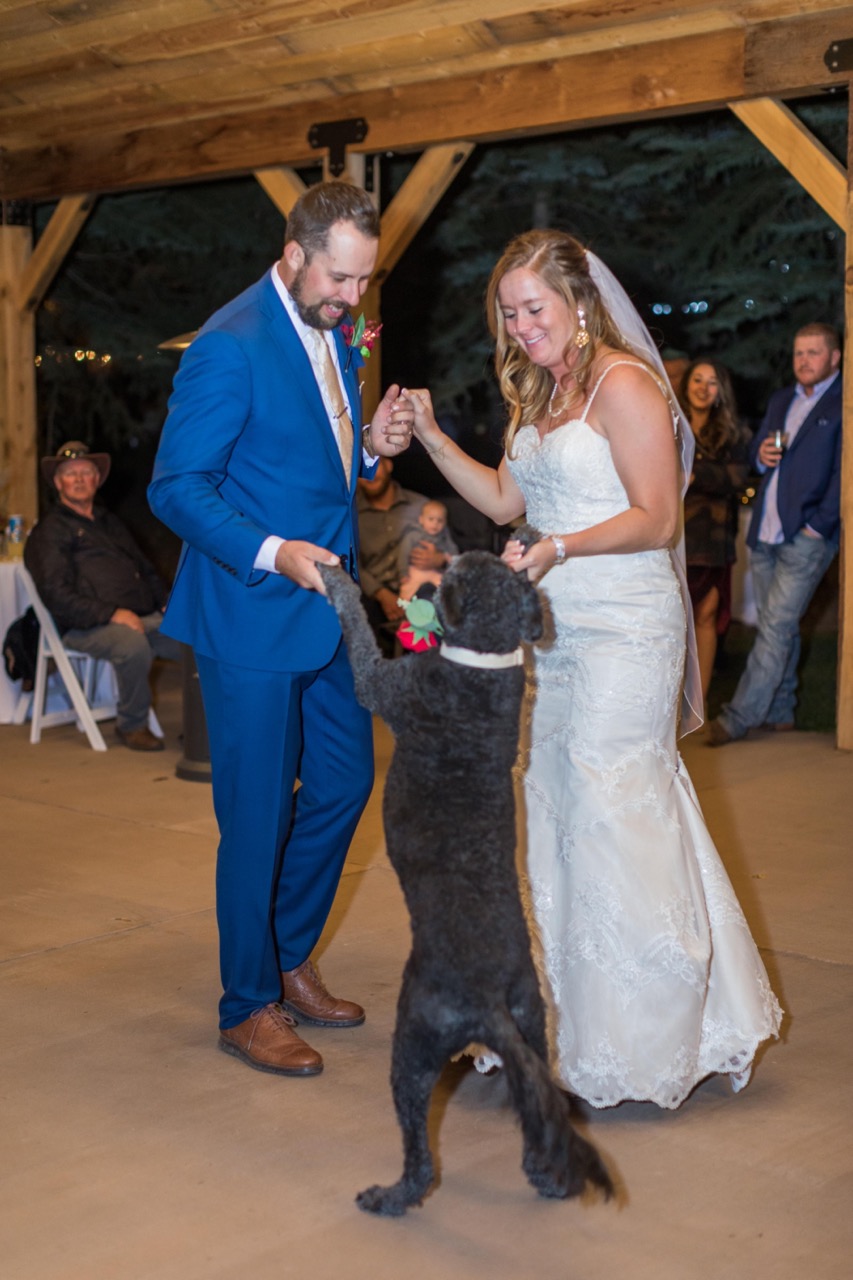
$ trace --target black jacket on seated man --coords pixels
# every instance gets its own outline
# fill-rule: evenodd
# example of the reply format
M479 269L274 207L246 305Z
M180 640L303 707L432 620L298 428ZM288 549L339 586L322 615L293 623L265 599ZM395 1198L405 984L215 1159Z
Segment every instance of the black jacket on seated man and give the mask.
M33 577L40 595L62 634L71 629L87 629L108 624L116 608L125 608L143 617L163 609L167 598L167 588L121 520L101 507L94 507L91 520L60 503L48 512L35 526L26 543L25 562Z

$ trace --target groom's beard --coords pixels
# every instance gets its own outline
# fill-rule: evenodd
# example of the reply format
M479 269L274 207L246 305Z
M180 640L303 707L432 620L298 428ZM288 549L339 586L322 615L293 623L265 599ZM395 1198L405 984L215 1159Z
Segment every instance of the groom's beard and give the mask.
M340 299L333 298L327 299L322 299L316 303L306 304L303 298L304 281L307 273L304 265L298 271L289 288L290 294L295 304L298 313L303 323L312 328L327 331L332 330L339 326L343 320L347 310L347 305ZM322 314L322 308L328 305L343 308L342 314L337 320L330 320Z

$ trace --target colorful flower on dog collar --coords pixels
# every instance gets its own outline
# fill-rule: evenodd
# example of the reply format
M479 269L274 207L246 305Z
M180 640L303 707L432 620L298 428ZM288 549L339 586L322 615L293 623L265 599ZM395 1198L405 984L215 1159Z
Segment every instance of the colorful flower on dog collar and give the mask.
M341 325L341 331L348 348L346 368L348 370L353 351L357 351L363 362L368 358L383 326L372 321L366 323L363 312L357 319L354 326L350 325Z
M443 628L438 618L432 601L415 597L411 601L398 600L398 604L403 608L406 615L406 621L401 624L397 631L397 637L403 647L414 652L421 652L437 646L439 636L443 634Z

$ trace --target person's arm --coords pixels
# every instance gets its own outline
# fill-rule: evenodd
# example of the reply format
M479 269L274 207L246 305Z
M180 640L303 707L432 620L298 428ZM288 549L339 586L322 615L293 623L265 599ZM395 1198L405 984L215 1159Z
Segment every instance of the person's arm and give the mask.
M155 603L155 609L164 610L168 597L168 587L154 566L148 559L123 521L110 512L103 515L104 531L128 556L136 566L139 575L147 584L152 594L152 598ZM112 621L122 621L113 617Z
M588 423L608 440L615 469L625 489L629 504L628 509L605 521L574 533L563 533L558 529L542 531L559 536L568 557L629 553L665 548L671 544L678 525L680 506L680 467L670 407L653 379L643 369L620 365L602 382ZM557 562L558 548L550 536L544 538L525 551L514 541L509 542L503 558L517 571L526 570L535 581Z
M499 525L506 524L524 513L524 499L509 470L504 459L496 470L472 459L442 431L435 418L429 392L425 389L407 390L403 392L414 408L414 432L438 469L460 496Z
M810 511L804 525L804 531L823 538L837 539L840 510L842 432L839 425L831 467L827 485L817 507Z
M264 529L233 506L221 494L232 450L249 417L252 381L245 354L233 334L214 329L197 337L185 353L175 380L148 495L152 511L185 542L217 563L232 569L246 586L260 580L264 571L256 568L258 554L269 534L277 531ZM322 592L322 584L316 569L316 562L334 563L337 558L329 550L295 538L282 543L274 555L275 570L304 587Z

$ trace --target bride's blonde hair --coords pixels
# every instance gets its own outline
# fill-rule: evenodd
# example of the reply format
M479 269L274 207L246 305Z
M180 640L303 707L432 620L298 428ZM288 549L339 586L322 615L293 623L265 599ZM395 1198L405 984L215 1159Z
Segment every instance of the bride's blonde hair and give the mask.
M553 378L549 371L532 363L519 344L508 336L505 319L498 298L499 285L509 272L523 268L535 273L546 286L563 298L573 314L582 306L590 340L585 347L577 347L572 336L566 346L564 357L577 350L579 357L573 371L579 391L586 397L594 359L602 344L635 355L622 337L603 303L598 289L591 277L585 247L569 234L554 230L532 230L518 236L510 242L492 272L486 294L486 309L489 328L495 342L495 367L500 391L509 414L503 445L510 456L514 439L520 426L537 421L545 412L554 387Z

